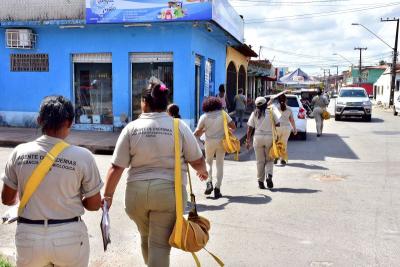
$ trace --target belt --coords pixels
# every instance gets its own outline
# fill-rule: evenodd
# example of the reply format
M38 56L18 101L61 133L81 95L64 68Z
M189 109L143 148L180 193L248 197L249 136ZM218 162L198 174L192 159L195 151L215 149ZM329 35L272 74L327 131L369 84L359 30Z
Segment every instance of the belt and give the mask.
M76 222L81 220L81 217L79 216L76 217L68 219L58 219L40 220L32 220L21 217L18 217L17 222L20 223L29 224L40 225L44 225L49 224L47 225L56 224L60 224L67 223Z

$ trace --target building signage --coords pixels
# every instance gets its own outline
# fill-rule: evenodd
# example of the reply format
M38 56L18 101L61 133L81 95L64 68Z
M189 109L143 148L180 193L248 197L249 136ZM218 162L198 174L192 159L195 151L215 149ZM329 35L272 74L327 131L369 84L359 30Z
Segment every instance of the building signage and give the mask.
M86 24L116 23L146 23L172 21L214 21L238 40L243 43L244 33L244 24L243 20L227 0L144 0L86 0Z
M211 1L203 0L184 0L180 1L156 0L86 0L86 21L88 24L109 23L129 23L152 22L175 21L212 20L212 5Z

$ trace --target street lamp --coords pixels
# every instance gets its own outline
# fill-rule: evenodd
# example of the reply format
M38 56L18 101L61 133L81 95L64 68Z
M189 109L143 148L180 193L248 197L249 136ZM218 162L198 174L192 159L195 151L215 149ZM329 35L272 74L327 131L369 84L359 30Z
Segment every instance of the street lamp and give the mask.
M335 55L338 56L342 58L346 61L350 63L353 68L353 63L345 57L342 55L338 53L334 53L331 55Z
M396 21L397 23L396 33L395 42L395 46L393 47L391 46L380 37L369 29L363 25L359 23L352 23L353 26L361 26L376 37L386 45L392 50L393 50L393 57L391 69L391 86L389 102L389 106L392 106L394 102L395 79L396 75L396 71L397 51L398 36L399 28L399 18L397 18L392 19L387 19L385 20L381 19L381 22L388 21Z

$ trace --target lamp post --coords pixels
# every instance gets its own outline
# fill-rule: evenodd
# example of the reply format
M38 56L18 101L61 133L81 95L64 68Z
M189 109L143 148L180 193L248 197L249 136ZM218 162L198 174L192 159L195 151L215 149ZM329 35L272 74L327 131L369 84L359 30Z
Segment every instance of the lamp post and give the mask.
M345 57L342 55L338 53L334 53L331 55L335 55L338 56L342 58L346 61L350 63L353 68L353 63Z
M363 25L359 23L352 23L353 26L361 26L376 37L386 45L392 50L393 50L393 57L391 69L391 88L390 93L389 106L392 106L394 102L395 81L396 77L396 72L397 52L398 37L399 29L399 18L395 18L393 19L387 19L385 20L381 19L381 22L392 21L396 21L397 23L395 39L395 46L393 47L391 46L380 37L372 31Z

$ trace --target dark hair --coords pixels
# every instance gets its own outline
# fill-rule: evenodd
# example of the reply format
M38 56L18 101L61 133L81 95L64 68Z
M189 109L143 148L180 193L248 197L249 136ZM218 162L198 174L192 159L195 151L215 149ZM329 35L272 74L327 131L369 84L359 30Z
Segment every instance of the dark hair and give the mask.
M317 95L320 96L322 94L322 90L320 89L317 90Z
M286 104L287 99L285 95L286 94L283 94L279 96L278 99L280 106L281 110L284 111L287 109Z
M166 111L168 104L168 96L169 92L168 88L165 87L165 85L153 83L150 83L147 89L142 90L142 98L149 106L152 112L153 111Z
M43 99L41 103L39 113L38 122L44 134L49 130L58 130L62 125L66 121L72 123L75 117L73 105L72 105L71 101L64 97L59 95L57 96L48 96Z
M239 90L238 88L238 93L241 94L243 93L243 89L241 87Z
M224 84L220 84L219 88L219 92L225 92L225 88Z
M203 112L210 112L218 110L222 110L222 103L220 99L216 97L212 97L212 96L205 99L204 100L202 104L202 108Z
M180 119L181 117L179 113L179 106L175 104L170 104L167 109L167 111L169 114L171 116L175 118L179 118Z
M256 117L259 119L260 118L263 116L265 116L265 112L267 108L268 104L267 106L267 103L264 104L260 106L256 106L256 108L254 112Z

